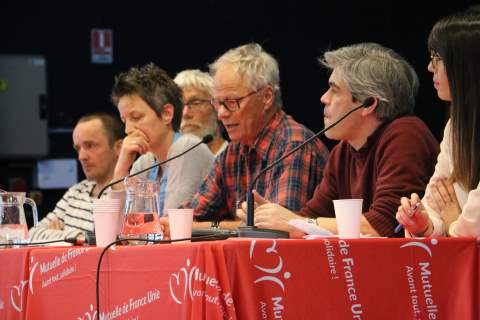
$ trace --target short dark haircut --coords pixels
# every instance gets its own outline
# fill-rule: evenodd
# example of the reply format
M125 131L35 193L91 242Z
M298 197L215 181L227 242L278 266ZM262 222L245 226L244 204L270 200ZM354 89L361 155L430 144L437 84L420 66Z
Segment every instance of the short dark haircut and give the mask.
M183 107L181 90L170 77L167 72L151 63L139 68L134 67L127 71L116 76L111 96L113 103L117 105L120 98L127 95L138 95L146 102L148 106L154 110L160 118L165 104L172 104L174 107L174 113L172 121L172 126L175 131L179 131Z
M86 122L91 121L96 119L100 120L105 131L110 145L112 148L116 141L123 139L125 137L124 126L118 117L108 113L99 112L97 113L93 113L82 116L78 121L77 124Z

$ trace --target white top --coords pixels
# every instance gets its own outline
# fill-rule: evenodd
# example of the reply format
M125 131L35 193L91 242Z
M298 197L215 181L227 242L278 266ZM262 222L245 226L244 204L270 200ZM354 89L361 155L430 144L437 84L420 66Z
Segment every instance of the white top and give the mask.
M461 214L457 220L450 225L449 234L453 236L469 236L480 237L480 183L475 190L467 190L459 184L455 182L453 186L460 206L462 210ZM440 146L440 151L434 173L429 182L438 178L447 178L451 177L453 170L453 164L452 155L450 147L451 143L451 124L449 119L444 130L444 136ZM434 226L433 236L444 235L446 230L443 221L438 213L434 210L426 205L425 201L422 201ZM425 197L430 194L430 182L425 190Z
M224 140L223 144L221 146L215 154L214 156L217 157L226 149L229 143L227 140Z

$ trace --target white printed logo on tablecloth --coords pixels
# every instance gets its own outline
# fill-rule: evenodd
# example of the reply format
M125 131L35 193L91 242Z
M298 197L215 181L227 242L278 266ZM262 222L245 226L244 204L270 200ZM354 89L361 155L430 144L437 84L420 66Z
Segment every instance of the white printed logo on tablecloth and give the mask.
M22 312L23 311L24 303L24 299L27 295L23 292L28 288L28 284L33 294L33 290L31 287L31 280L33 274L31 270L28 280L21 280L21 282L17 285L13 285L10 290L10 302L13 309L18 312ZM0 310L4 309L4 303L1 299L0 302ZM34 271L35 267L35 265L33 269Z
M90 248L71 248L61 254L55 256L51 259L45 262L35 261L33 257L31 259L31 266L29 277L29 289L32 295L34 296L33 279L39 271L41 279L41 288L45 288L62 279L72 274L76 271L76 265L75 260L79 257L88 252Z
M94 308L92 304L90 304L90 306L89 311L85 312L83 316L79 317L77 317L77 320L92 320L96 319L97 312Z
M432 319L438 319L439 308L435 303L433 292L433 286L431 282L432 271L430 262L428 260L433 257L432 249L426 243L418 241L411 241L400 246L400 249L411 248L417 248L426 253L425 258L413 265L405 265L405 273L410 296L410 299L413 319L421 319L425 318ZM433 238L429 240L430 244L435 247L438 243L438 239ZM419 273L420 283L415 283L415 275ZM425 310L422 310L419 301L423 301L425 305ZM422 313L426 315L422 317Z
M341 238L338 242L338 248L334 247L334 242L327 238L323 238L330 276L332 281L336 281L340 279L343 279L348 300L350 310L353 319L360 319L363 314L363 308L359 294L357 290L357 284L355 280L355 259L350 253L350 244L345 240ZM337 255L339 260L337 265Z
M146 306L159 300L160 298L160 291L156 288L147 290L149 291L139 297L131 297L126 301L122 303L114 305L111 310L103 311L100 312L99 317L100 320L110 320L115 319L123 315L126 315L133 312L138 312L142 308ZM91 320L96 319L97 315L97 310L95 310L93 304L90 304L88 310L82 315L76 318L76 320ZM138 319L138 314L136 317L128 319Z
M24 298L24 294L23 293L25 288L28 283L28 280L22 280L19 285L13 286L10 291L10 295L11 303L12 306L16 311L21 312L23 311Z
M265 282L280 289L277 294L271 297L267 297L266 301L260 301L260 313L262 318L268 318L268 309L275 319L282 319L285 307L283 303L286 288L285 285L285 281L291 278L292 274L288 271L284 271L284 266L283 259L277 249L277 244L276 240L271 240L273 241L271 246L266 248L261 254L265 254L272 255L278 258L276 266L261 266L255 262L257 255L255 254L256 250L255 251L256 240L251 240L249 256L254 265L255 268L263 274L253 281L256 285Z
M186 260L186 266L180 268L178 272L171 274L169 281L170 294L175 303L182 304L187 298L191 300L195 298L202 298L208 303L217 305L221 310L224 317L228 317L228 314L224 308L225 306L232 311L229 313L234 313L234 303L230 292L225 292L216 278L204 272L197 266L191 266L190 258ZM205 289L194 289L194 283L196 282L214 289L215 295L210 295Z

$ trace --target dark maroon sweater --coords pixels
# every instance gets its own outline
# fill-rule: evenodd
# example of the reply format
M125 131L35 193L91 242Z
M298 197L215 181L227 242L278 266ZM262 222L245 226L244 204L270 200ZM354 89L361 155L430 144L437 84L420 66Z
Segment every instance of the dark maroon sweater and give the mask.
M364 147L357 151L345 141L339 142L331 152L325 168L322 181L315 190L313 197L299 213L304 216L315 217L335 217L332 200L338 199L363 198L363 214L376 231L383 236L392 236L397 223L395 217L401 196L409 196L414 192L422 195L433 172L439 150L438 143L427 127L419 118L412 116L405 116L380 126L368 139Z

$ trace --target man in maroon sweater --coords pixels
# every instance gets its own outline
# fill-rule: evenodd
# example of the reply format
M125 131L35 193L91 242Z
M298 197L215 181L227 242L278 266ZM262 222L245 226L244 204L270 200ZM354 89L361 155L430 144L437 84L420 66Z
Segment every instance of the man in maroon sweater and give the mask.
M412 116L415 98L418 90L418 78L413 68L400 56L392 50L373 43L362 43L326 52L320 63L332 71L329 80L329 88L320 99L324 106L324 125L328 126L345 113L358 106L369 97L373 97L374 102L369 106L354 112L335 127L325 133L328 138L340 141L332 150L324 171L323 180L317 187L311 200L296 214L255 194L257 205L254 222L257 227L289 231L292 238L303 234L287 223L292 219L305 219L337 234L336 224L332 200L338 199L363 198L363 216L361 222L361 233L366 234L388 236L393 236L396 223L395 216L400 197L415 192L423 192L433 171L439 149L438 143L424 123L419 118ZM238 216L245 220L245 210L237 210Z

